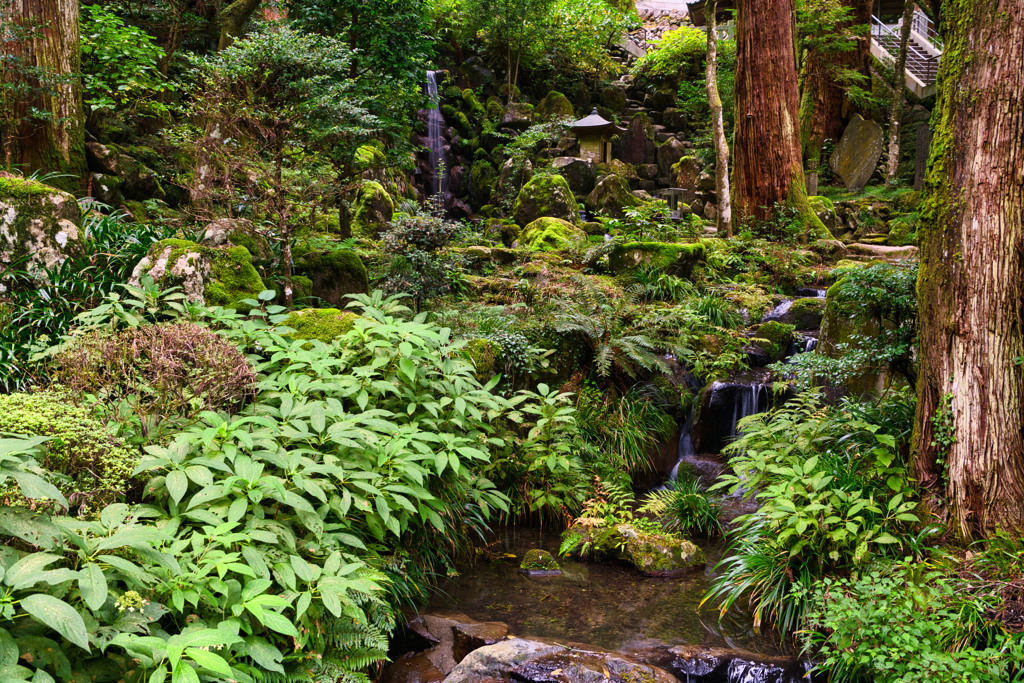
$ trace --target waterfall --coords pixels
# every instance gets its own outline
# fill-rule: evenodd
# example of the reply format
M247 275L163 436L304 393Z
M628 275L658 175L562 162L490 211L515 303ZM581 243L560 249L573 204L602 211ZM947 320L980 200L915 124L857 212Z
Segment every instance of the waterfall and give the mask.
M749 385L734 385L735 391L734 407L729 438L729 442L738 435L737 425L741 419L750 415L767 411L770 406L770 384L751 384ZM713 384L712 391L715 388Z
M786 299L763 316L762 322L773 321L778 321L789 311L793 304L793 299Z
M438 71L427 71L427 94L433 105L427 114L428 132L428 143L430 154L430 163L433 173L431 189L433 195L443 195L444 189L444 177L446 172L444 165L442 132L444 121L441 111L440 95L438 91L437 78Z
M681 429L678 445L677 457L677 461L670 474L669 479L675 481L678 476L678 471L681 463L692 458L696 455L692 439L692 424L696 410L691 408L688 416Z
M795 296L799 298L826 298L827 290L822 288L800 288L795 291Z

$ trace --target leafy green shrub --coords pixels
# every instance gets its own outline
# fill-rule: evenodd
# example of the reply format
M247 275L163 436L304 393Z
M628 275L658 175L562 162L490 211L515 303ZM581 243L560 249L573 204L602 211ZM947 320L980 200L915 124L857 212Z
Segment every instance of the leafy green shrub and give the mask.
M811 592L808 620L812 627L801 634L805 649L813 651L821 658L819 668L829 673L829 679L841 683L867 681L882 683L915 683L922 680L969 681L1020 681L1024 675L1020 665L1024 657L1024 641L1018 633L1004 632L989 646L979 646L959 637L964 631L965 602L962 582L913 561L863 572L850 579L826 579Z
M719 505L711 499L706 491L702 490L696 478L692 476L686 476L681 472L679 477L666 483L665 487L648 495L638 511L653 515L661 520L668 531L686 536L697 534L709 537L720 535L722 531L719 515Z
M138 451L125 445L111 434L109 429L85 407L74 403L69 392L60 388L30 394L16 393L0 396L0 435L39 436L50 438L39 450L38 458L44 469L64 475L59 487L73 509L83 515L101 509L106 505L124 498L131 486L132 474L140 458ZM21 492L13 490L6 492L9 503L17 502Z
M256 376L242 353L230 342L201 326L186 321L126 328L109 332L99 330L81 335L56 356L53 377L75 392L96 395L100 400L114 404L126 402L140 419L193 418L202 411L233 409L245 404L254 394Z
M622 395L612 392L604 394L593 384L588 383L579 391L576 401L576 417L582 454L587 464L606 479L613 473L636 474L651 469L651 452L658 442L671 437L676 427L676 421L656 403L632 391Z
M461 259L456 255L443 252L459 231L460 225L429 213L398 217L384 236L383 251L390 256L386 274L380 286L389 293L405 293L413 295L418 301L449 293L453 288L452 272L461 267Z
M149 34L136 27L127 25L116 15L100 5L83 5L81 33L82 63L85 98L93 109L110 109L137 108L144 102L150 112L164 112L167 108L157 97L162 93L175 90L173 84L160 73L158 65L165 54Z
M807 391L776 410L748 417L740 423L741 436L728 447L733 474L723 474L713 489L724 489L758 500L758 511L737 518L737 545L722 562L723 570L707 598L722 598L721 611L727 611L738 598L747 595L754 606L755 625L771 618L786 632L799 626L807 607L806 594L794 588L808 586L823 575L865 565L872 557L919 551L914 528L921 521L914 511L917 505L906 467L901 461L896 436L908 437L905 429L867 420L868 412L843 409L857 404L846 403L834 409L825 409L819 391Z

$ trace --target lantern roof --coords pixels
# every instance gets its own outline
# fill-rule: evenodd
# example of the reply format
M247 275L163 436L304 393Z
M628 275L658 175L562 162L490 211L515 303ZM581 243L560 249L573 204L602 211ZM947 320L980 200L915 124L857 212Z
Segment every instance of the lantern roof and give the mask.
M625 132L625 129L618 126L599 115L595 107L591 114L586 117L575 122L570 126L571 130L579 134L585 134L598 135L607 133L618 134Z

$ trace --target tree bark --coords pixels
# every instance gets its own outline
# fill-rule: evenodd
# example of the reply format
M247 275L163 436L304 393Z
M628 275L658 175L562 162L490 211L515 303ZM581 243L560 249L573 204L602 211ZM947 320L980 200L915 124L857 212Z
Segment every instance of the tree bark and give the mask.
M813 237L828 236L827 230L811 209L807 200L800 145L796 60L794 38L794 0L740 0L737 22L737 50L735 87L736 109L733 191L732 196L735 219L741 223L772 217L778 206L789 205L797 210L799 219Z
M921 327L921 355L915 435L916 447L915 468L920 481L938 490L944 475L951 518L965 537L984 536L998 527L1024 534L1024 367L1019 360L1024 354L1024 224L1024 68L1024 5L1018 0L948 0L943 5L946 47L940 64L938 106L933 116L934 142L919 229L922 257L918 286ZM955 443L944 443L936 423L952 424Z
M234 39L240 36L252 15L260 5L262 0L236 0L222 10L219 17L220 21L221 31L217 50L222 50L230 46Z
M80 67L79 0L10 0L0 10L0 49L4 58L0 64L0 78L6 87L0 92L5 111L0 117L0 140L4 148L4 163L7 168L17 168L26 174L38 171L68 174L74 178L53 181L65 187L79 187L86 171L84 148L84 123ZM33 110L44 112L44 116L33 115Z
M889 145L889 156L887 168L887 179L890 183L896 178L900 154L900 129L905 97L905 72L909 46L909 42L915 6L912 2L907 1L902 18L899 52L895 67L895 76L893 104L891 112L889 131L890 136Z
M807 192L811 195L817 194L817 176L821 161L821 150L826 140L839 140L845 125L857 110L849 98L841 76L843 70L858 71L870 84L870 35L858 35L847 38L852 42L851 49L831 51L827 53L817 50L808 50L803 71L801 105L801 120L802 140L807 169ZM849 20L836 25L835 34L850 33L855 27L870 26L872 0L844 0L844 5L851 11Z
M716 196L718 204L718 232L725 234L727 238L732 238L732 216L729 181L729 149L724 130L723 107L717 81L717 45L716 22L717 0L711 0L704 6L707 19L707 40L706 85L712 120L712 132L716 155Z

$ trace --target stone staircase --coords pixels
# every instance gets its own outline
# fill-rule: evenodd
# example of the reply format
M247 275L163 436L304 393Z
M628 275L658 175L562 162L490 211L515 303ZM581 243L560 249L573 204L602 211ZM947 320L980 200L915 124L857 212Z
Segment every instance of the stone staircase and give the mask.
M942 43L926 15L917 10L914 15L910 34L905 72L906 87L920 98L925 98L935 93L939 65L942 53ZM871 37L871 51L876 58L891 65L895 64L899 51L900 44L901 22L889 26L873 15Z

